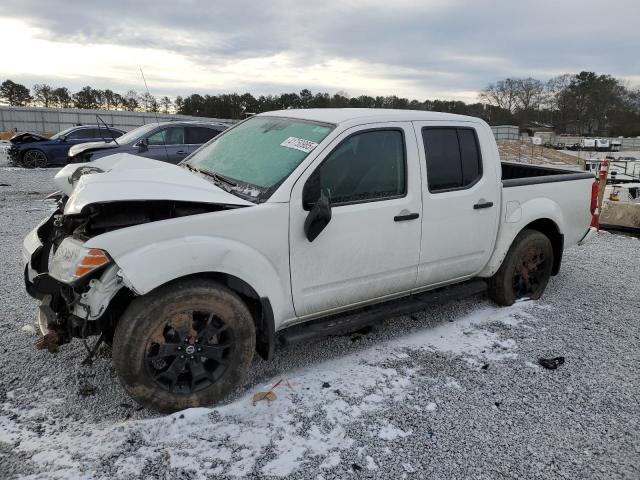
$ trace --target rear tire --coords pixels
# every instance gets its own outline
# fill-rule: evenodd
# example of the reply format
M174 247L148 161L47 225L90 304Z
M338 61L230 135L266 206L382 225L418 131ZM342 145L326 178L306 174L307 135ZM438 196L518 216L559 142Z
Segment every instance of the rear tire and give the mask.
M22 156L22 166L26 168L45 168L48 164L48 159L45 153L40 150L36 149L28 149Z
M234 292L217 283L203 280L188 280L167 285L134 300L119 320L113 340L113 362L122 384L129 395L142 405L160 411L173 411L212 404L224 399L242 380L252 360L255 349L255 327L250 313L245 304Z
M548 237L539 231L526 229L516 236L502 264L496 273L489 281L489 297L498 304L504 306L511 306L517 299L526 298L537 300L542 296L551 275L554 257L552 244Z

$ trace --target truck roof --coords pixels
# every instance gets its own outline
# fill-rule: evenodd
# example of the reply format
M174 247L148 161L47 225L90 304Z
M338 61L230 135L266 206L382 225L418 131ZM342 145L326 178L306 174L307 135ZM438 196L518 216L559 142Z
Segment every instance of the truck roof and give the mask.
M362 108L320 108L316 109L295 109L281 110L261 113L260 116L275 116L300 119L335 124L339 124L354 121L380 122L399 121L480 121L475 117L439 112L416 110L394 109Z

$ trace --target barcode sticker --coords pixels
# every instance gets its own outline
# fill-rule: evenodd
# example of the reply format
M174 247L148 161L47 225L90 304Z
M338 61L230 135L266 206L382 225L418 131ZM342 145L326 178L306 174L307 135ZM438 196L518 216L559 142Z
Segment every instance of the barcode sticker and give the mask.
M284 147L299 150L308 153L314 149L318 144L315 142L308 140L295 137L289 137L280 144L280 145Z

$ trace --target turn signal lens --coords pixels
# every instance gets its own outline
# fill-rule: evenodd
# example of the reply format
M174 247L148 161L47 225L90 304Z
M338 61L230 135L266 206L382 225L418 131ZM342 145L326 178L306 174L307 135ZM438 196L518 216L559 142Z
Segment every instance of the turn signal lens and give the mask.
M90 249L86 255L82 259L75 271L74 277L77 278L81 277L91 272L97 268L107 264L110 262L108 255L103 251L99 249Z

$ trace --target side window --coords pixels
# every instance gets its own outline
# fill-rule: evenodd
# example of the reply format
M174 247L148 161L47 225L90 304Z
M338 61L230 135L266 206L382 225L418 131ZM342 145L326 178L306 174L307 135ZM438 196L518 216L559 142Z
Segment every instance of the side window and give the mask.
M197 145L205 143L216 136L220 133L220 131L212 128L200 127L186 127L186 144L193 144Z
M94 138L91 136L92 130L93 129L83 128L79 128L79 129L72 131L67 137L68 139L73 140L85 139Z
M148 137L148 145L152 146L173 145L179 145L184 144L184 127L169 127L161 130Z
M429 191L435 192L466 188L477 181L482 176L482 164L475 130L470 128L422 128L422 134L426 158L428 183Z
M327 195L333 205L397 197L405 194L405 153L403 132L399 130L376 130L353 135L342 142L322 163L314 175L319 175L320 184L323 192Z

